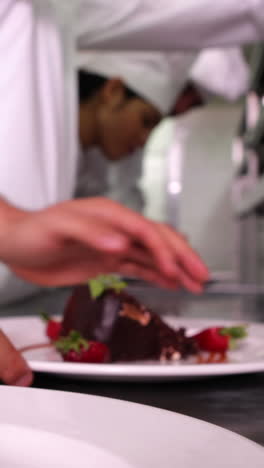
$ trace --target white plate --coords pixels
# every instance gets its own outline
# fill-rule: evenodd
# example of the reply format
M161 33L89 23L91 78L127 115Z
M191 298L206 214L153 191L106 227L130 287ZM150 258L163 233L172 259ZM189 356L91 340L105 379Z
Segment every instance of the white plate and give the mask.
M33 429L23 426L19 426L11 424L0 424L0 438L1 442L0 459L0 466L4 468L72 468L76 466L82 466L86 459L90 468L129 468L129 465L123 460L109 452L87 442L80 441L67 437L38 429Z
M135 381L184 379L243 373L264 372L264 324L252 323L249 326L249 337L243 341L235 351L229 353L229 362L221 364L195 364L184 361L166 364L152 361L123 364L80 364L63 362L55 350L48 348L25 352L25 356L33 370L39 372L47 372L66 376L85 379ZM39 317L20 317L0 320L0 326L6 333L17 347L21 347L35 343L42 343L46 341L43 323ZM185 326L192 333L203 328L214 325L232 325L229 321L190 320L182 318L166 317L166 321L174 327Z
M224 468L264 468L264 448L242 437L213 425L182 415L141 405L105 398L54 391L8 387L0 387L0 411L2 424L11 425L10 441L1 431L0 444L0 466L4 468L25 468L44 468L43 460L48 460L51 452L54 459L54 465L44 465L49 468L80 467L93 467L90 456L98 452L99 456L96 468L113 468L112 461L117 456L115 468L128 466L135 468ZM1 463L2 448L7 442L14 457L16 450L21 454L21 442L17 436L21 434L25 430L26 447L24 455L28 456L28 436L32 437L31 451L38 454L35 465L22 463L12 466ZM100 464L103 459L104 465Z

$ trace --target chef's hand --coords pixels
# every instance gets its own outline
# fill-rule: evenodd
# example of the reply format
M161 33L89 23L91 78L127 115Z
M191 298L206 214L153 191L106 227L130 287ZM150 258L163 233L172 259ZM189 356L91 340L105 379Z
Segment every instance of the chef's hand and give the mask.
M33 378L32 372L25 361L21 354L17 351L9 340L0 329L0 381L1 381L8 385L27 386L31 385Z
M70 285L79 283L99 274L113 272L136 276L159 285L173 288L184 287L193 292L200 292L204 283L208 278L208 272L206 267L184 238L166 225L148 220L142 216L115 202L105 198L91 198L70 201L58 204L37 212L30 212L16 209L2 201L0 203L0 258L15 272L21 277L31 282L48 286Z

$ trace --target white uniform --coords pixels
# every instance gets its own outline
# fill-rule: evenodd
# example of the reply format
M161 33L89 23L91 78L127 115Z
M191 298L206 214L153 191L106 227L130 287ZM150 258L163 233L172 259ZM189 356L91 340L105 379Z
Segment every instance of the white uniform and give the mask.
M80 151L80 159L77 177L77 185L75 193L75 198L85 197L105 196L117 201L138 212L142 212L144 207L144 197L139 185L142 173L142 168L143 150L138 150L127 158L117 162L111 163L107 160L99 149L94 148L84 152Z
M52 0L0 0L0 58L3 71L0 75L0 122L0 193L16 205L30 209L36 209L72 197L77 166L76 113L73 61L73 51L77 37L80 48L112 48L143 49L167 49L199 47L239 43L264 38L264 15L263 0L244 0L237 4L237 0L223 0L217 5L210 0L178 0L174 3L170 0L131 0L127 3L122 0ZM27 293L23 282L13 280L3 266L0 272L1 301L13 299Z
M78 24L79 46L83 48L90 48L146 50L169 50L213 47L232 46L251 41L262 40L264 36L264 0L222 0L218 2L211 0L106 0L81 0L79 4L78 17Z

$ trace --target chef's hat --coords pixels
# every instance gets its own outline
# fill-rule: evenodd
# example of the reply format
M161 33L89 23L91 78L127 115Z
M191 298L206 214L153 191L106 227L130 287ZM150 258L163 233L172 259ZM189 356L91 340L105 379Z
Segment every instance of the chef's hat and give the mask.
M137 94L154 105L163 115L167 114L173 106L177 97L182 90L186 82L190 68L194 60L195 55L191 53L176 53L170 54L155 52L151 53L145 52L128 52L124 53L118 52L95 52L91 51L78 53L77 62L77 67L108 78L114 77L118 77L124 81L125 85Z
M194 81L196 85L200 86L202 90L225 98L229 100L234 100L240 97L248 90L250 78L250 69L246 61L240 48L228 48L224 49L207 49L201 52L191 69L189 77Z

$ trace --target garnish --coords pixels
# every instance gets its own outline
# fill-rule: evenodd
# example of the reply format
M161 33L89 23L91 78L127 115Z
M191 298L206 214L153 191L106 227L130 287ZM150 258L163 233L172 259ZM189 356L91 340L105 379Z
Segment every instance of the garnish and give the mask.
M46 322L46 334L49 339L53 341L58 339L60 335L61 327L61 322L55 320L50 318L50 316L46 313L45 312L40 314L43 321Z
M55 345L56 349L62 353L66 353L71 350L77 351L77 352L83 349L88 349L89 345L88 341L84 339L80 333L76 331L71 331L67 336L59 338L55 343Z
M200 350L212 352L224 352L235 348L238 340L245 338L247 335L247 331L245 326L237 326L235 327L214 327L203 330L197 334L193 336L199 346Z
M107 290L111 289L118 293L122 291L123 289L127 287L127 285L124 281L120 280L117 276L113 275L100 275L88 281L88 283L91 295L93 299L95 299L99 297Z
M65 361L71 362L88 363L100 363L107 362L110 356L109 349L104 343L93 341L89 341L83 338L79 332L75 331L71 331L67 336L59 338L54 344L56 348L60 353Z

